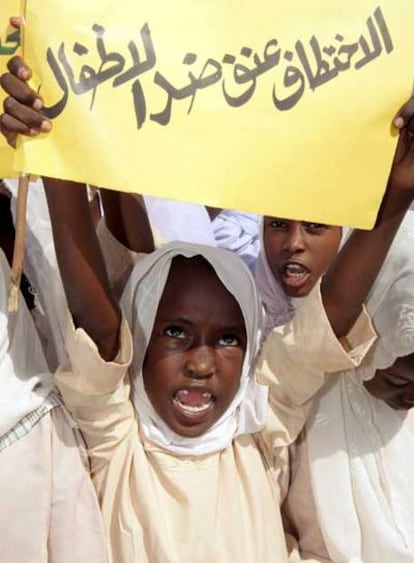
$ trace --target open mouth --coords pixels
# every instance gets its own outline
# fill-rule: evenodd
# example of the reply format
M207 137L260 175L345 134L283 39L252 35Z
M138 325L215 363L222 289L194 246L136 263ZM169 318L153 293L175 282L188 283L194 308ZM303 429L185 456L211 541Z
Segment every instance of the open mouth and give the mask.
M310 271L303 265L298 263L292 262L285 264L282 270L282 275L284 284L289 287L300 287L306 282L310 275Z
M187 417L196 418L208 412L213 406L215 402L215 398L210 392L199 389L187 389L179 389L174 395L172 401L176 409L182 414Z

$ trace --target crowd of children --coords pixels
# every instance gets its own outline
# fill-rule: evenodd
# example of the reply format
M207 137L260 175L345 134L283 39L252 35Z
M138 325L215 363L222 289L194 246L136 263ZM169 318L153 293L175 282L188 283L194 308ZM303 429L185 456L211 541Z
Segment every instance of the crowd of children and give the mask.
M414 101L412 97L393 119L400 135L378 219L373 231L352 231L336 226L272 217L258 217L198 207L205 225L196 242L186 240L159 210L164 203L134 195L101 190L100 219L97 226L86 185L48 178L33 191L44 216L31 231L30 211L35 199L29 197L29 245L25 272L33 289L35 324L23 301L16 315L7 312L8 265L5 255L0 254L0 488L0 558L3 563L75 562L150 563L271 563L305 561L365 563L414 561L414 424L409 412L414 403L414 213L408 210L414 198ZM52 128L41 112L42 99L29 86L30 71L20 57L13 58L1 82L9 97L0 120L1 132L12 146L18 134L36 135ZM9 212L10 198L0 199L2 215Z

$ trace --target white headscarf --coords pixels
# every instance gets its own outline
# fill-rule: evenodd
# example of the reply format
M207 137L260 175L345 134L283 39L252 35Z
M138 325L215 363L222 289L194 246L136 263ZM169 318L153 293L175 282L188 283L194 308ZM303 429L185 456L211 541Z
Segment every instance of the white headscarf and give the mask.
M267 409L267 387L256 384L252 375L260 337L262 318L254 281L247 268L239 258L228 252L213 247L183 243L170 243L138 262L132 273L121 300L122 306L132 332L134 347L134 355L131 368L131 396L146 438L169 451L181 455L200 455L218 451L228 447L235 436L258 431L264 425ZM159 303L163 293L173 258L177 256L183 256L189 258L200 255L212 266L223 284L235 298L240 306L246 326L247 345L238 392L222 417L202 436L195 438L189 438L177 435L167 426L154 410L145 391L142 372L142 367L146 351L150 338Z
M9 266L3 253L0 249L0 393L0 437L7 433L25 416L41 406L53 388L53 380L48 370L39 339L31 317L23 298L20 299L19 309L16 314L9 314L7 308L8 287L9 279Z
M315 402L312 416L308 422L307 439L312 488L317 510L317 519L330 556L334 561L371 563L386 562L414 562L414 435L405 422L401 412L392 410L386 403L371 396L361 383L375 375L376 370L391 366L397 358L414 352L414 213L409 212L396 238L367 302L379 339L372 356L358 369L338 374Z
M270 266L266 253L264 242L264 219L263 217L259 228L260 236L260 250L256 266L255 278L258 290L265 312L264 339L268 335L275 326L279 326L288 323L293 316L295 310L290 299L286 294L280 281L275 276Z

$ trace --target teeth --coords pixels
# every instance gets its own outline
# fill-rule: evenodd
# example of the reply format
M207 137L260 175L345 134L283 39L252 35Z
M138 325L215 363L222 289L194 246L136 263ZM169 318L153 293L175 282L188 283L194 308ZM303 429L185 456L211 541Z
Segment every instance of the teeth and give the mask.
M192 406L183 404L179 399L175 398L173 400L176 405L182 410L185 412L192 414L198 414L203 412L207 410L210 406L212 401L211 400L211 396L209 393L205 395L210 395L210 398L208 402L202 405L196 406Z
M285 271L288 275L301 276L305 275L306 271L304 267L303 267L298 264L287 264L285 267Z

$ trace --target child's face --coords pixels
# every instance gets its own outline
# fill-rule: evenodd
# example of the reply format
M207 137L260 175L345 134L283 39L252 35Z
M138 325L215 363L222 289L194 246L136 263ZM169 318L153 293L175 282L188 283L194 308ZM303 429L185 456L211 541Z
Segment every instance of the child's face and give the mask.
M337 227L302 221L296 221L270 217L264 217L264 242L267 258L273 273L280 280L287 295L294 297L304 297L308 295L319 279L326 271L338 251L342 233L341 227Z
M368 391L374 396L385 401L390 407L400 410L408 410L414 406L414 352L413 354L398 358L392 366L383 370L377 370L375 377L364 384Z
M203 260L197 259L174 259L158 309L143 368L145 390L156 412L175 433L188 437L200 436L219 419L231 403L239 387L240 378L247 342L245 323L238 303L222 284L213 270Z

